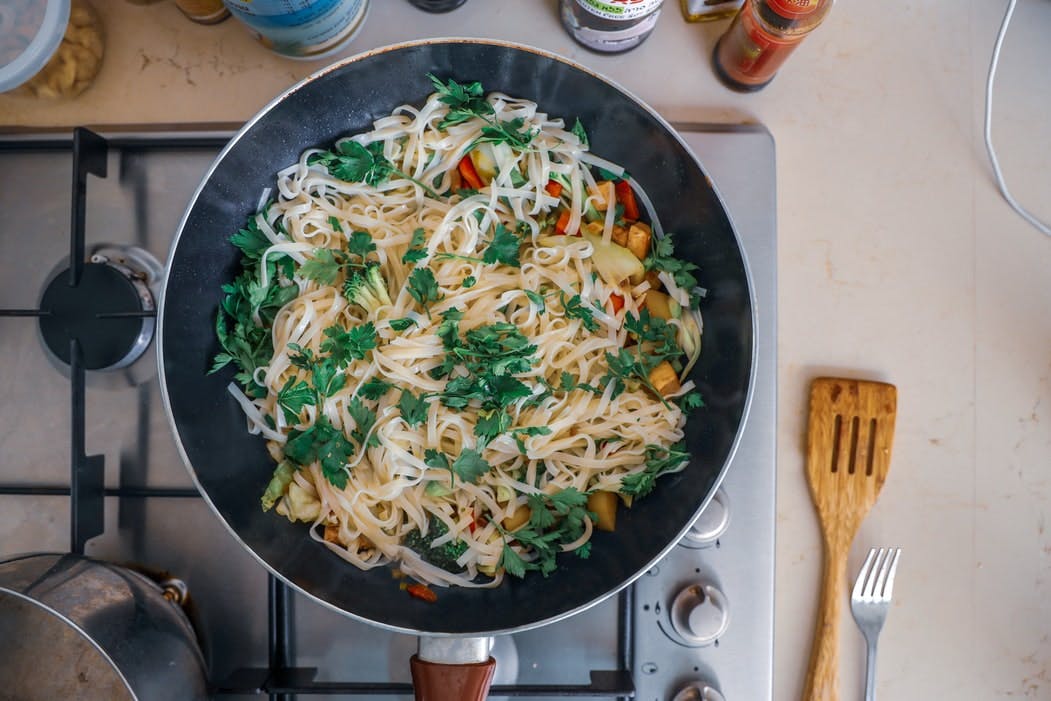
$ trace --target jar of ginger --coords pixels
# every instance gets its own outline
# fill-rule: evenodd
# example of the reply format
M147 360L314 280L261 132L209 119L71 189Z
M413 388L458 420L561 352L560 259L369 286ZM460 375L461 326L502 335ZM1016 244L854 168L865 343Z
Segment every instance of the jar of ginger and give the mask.
M0 92L44 98L66 98L78 95L91 85L100 69L104 51L104 38L101 21L88 0L4 0L0 5Z

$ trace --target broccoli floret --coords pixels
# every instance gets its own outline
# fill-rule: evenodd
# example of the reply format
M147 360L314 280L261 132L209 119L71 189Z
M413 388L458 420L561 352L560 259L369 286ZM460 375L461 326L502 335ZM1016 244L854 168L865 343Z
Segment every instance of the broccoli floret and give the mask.
M432 515L429 520L427 536L423 536L419 530L413 530L402 540L402 545L411 549L420 555L424 560L433 565L450 572L458 572L464 570L455 561L467 551L467 544L461 540L454 540L437 547L430 546L433 540L448 533L448 528L442 520Z
M373 312L381 306L392 304L387 290L385 281L380 272L380 266L376 263L369 263L364 272L357 272L344 283L344 294L350 302L361 307L367 312Z

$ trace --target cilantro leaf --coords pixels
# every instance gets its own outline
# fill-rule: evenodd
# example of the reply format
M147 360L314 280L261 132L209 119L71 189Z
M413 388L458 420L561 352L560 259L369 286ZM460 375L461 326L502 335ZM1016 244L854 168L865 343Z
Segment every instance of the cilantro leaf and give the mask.
M583 305L580 294L575 295L567 300L563 291L560 294L564 310L564 313L567 318L577 318L581 320L584 327L587 331L593 332L599 329L599 324L593 317L593 311Z
M367 399L375 401L384 395L392 388L392 384L376 377L373 377L361 386L359 393Z
M478 81L462 84L450 79L445 83L432 74L427 75L439 96L439 101L449 106L449 110L446 116L437 126L443 130L450 126L465 122L475 117L483 118L494 113L494 107L485 100L483 87Z
M404 318L392 319L389 323L391 328L397 332L403 331L412 326L417 324L416 320L410 317L402 317Z
M626 476L622 479L620 492L627 495L642 497L650 493L654 488L657 478L664 474L674 473L684 469L690 458L690 454L686 451L684 441L666 448L658 445L647 445L645 450L646 466L643 471Z
M571 132L579 139L581 144L584 148L588 148L589 142L586 131L580 119L578 117L574 123Z
M281 408L286 422L290 424L298 422L301 411L305 406L316 404L316 393L307 383L298 381L295 377L289 377L277 394L277 403Z
M252 262L259 261L263 253L273 244L258 225L256 217L252 216L248 220L244 228L240 229L230 237L230 242L241 251L245 259Z
M461 284L461 288L468 289L472 287L476 284L477 280L475 276L473 275L465 277Z
M441 294L433 271L428 268L414 268L408 279L408 289L410 296L427 311L430 304L441 299Z
M462 451L460 455L452 464L451 469L454 474L459 476L464 481L470 483L475 484L480 477L491 469L491 465L483 458L479 452L473 449L467 448Z
M560 377L560 384L559 389L564 392L569 392L574 390L577 386L577 380L572 374L566 371L562 371Z
M355 397L348 403L348 411L356 426L351 432L351 437L355 439L363 449L369 447L376 447L380 445L378 436L374 433L369 435L377 419L375 412L366 406L359 397Z
M402 262L406 264L413 264L427 257L426 244L426 233L423 227L414 229L408 249L402 258Z
M334 285L342 266L342 252L331 249L314 249L313 257L301 265L299 269L300 275L326 286Z
M499 564L508 574L520 578L524 578L526 571L526 562L509 546L505 540L503 547Z
M354 447L346 438L341 431L332 426L327 417L321 415L314 424L304 431L293 429L290 433L284 448L285 457L300 466L306 466L314 462L319 462L326 479L337 488L345 489L349 477L345 467L354 452Z
M507 121L495 121L481 128L481 135L474 143L505 143L515 149L522 151L528 149L538 130L525 127L525 120L521 116Z
M433 468L451 470L449 459L445 454L437 450L428 448L425 452L425 456L424 461L426 465Z
M402 417L410 427L416 427L423 423L427 420L428 408L428 402L424 396L418 397L408 390L403 389L399 401L399 407Z
M499 435L507 431L511 424L512 418L510 414L504 409L495 409L488 411L483 411L479 413L479 418L475 425L474 432L479 439L479 443L484 445Z
M697 280L693 274L699 267L694 264L677 258L674 254L673 234L666 232L662 238L654 237L651 252L644 261L645 269L662 271L671 275L677 285L689 293L692 307L698 306L701 297Z
M376 348L377 344L376 330L372 321L365 323L346 330L338 323L325 329L324 333L328 338L320 344L320 350L329 354L337 365L344 366L352 360L360 360L365 358L368 352Z
M366 231L357 230L352 232L348 240L348 250L350 254L360 256L364 262L369 253L376 251L377 248L372 236Z
M523 290L524 293L531 302L537 307L538 313L544 313L546 310L545 296L537 292L530 290Z
M513 230L508 229L502 224L498 224L495 229L494 237L484 252L482 260L487 264L500 263L515 267L520 267L519 252L521 241Z
M694 390L679 398L679 407L686 413L705 406L705 403L700 393Z

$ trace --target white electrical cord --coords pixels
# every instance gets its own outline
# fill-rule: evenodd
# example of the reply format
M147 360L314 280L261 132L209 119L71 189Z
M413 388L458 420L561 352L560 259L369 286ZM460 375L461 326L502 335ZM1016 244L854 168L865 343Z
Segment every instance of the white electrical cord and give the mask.
M985 144L992 166L995 178L1002 195L1009 205L1022 217L1045 235L1051 236L1051 228L1019 204L1014 198L1009 191L1001 170L992 141L991 128L993 93L995 75L1004 38L1016 6L1018 0L1009 0L1005 14L995 42L987 78L984 123L984 136Z

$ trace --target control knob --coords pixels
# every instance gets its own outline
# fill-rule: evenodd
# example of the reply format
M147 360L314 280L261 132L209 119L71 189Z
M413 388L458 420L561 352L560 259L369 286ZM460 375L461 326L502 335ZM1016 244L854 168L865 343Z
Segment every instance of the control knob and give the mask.
M706 683L698 681L699 682L692 682L682 689L673 697L673 701L725 701L723 695L718 691Z
M679 592L673 601L670 612L671 623L675 631L687 644L697 646L710 645L723 635L729 625L729 608L725 595L712 584L704 583L695 583L686 587Z
M719 489L703 510L694 521L681 542L685 546L693 548L701 548L713 546L726 530L729 524L730 516L729 502L723 490Z

